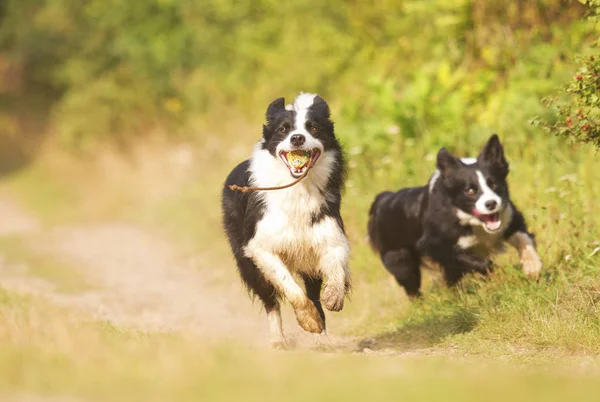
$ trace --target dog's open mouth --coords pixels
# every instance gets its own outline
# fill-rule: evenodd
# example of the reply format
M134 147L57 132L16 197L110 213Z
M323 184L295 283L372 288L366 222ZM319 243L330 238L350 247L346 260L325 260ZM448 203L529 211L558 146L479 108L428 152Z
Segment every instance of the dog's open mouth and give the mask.
M281 151L279 155L282 160L288 168L292 177L297 178L303 175L307 169L315 164L320 155L320 151L316 149L312 150L303 150L285 151Z
M499 213L487 214L483 214L476 210L473 210L473 215L477 217L484 225L484 228L489 232L494 232L500 229L502 225L501 219L500 218Z

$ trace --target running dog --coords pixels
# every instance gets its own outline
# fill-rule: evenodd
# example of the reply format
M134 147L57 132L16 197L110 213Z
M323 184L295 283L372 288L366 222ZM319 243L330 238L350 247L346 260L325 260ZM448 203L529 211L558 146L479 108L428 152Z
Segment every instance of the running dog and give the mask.
M223 224L242 279L248 289L263 302L268 319L270 343L273 347L286 348L279 302L285 298L292 305L298 322L303 329L311 333L325 334L325 316L322 305L330 311L341 311L350 285L349 257L350 249L340 212L346 169L342 148L336 138L328 104L320 96L302 92L291 105L286 106L283 98L276 99L268 106L262 138L256 145L252 157L236 166L226 180L222 195ZM230 186L254 186L260 188L284 185L305 175L301 181L289 188L271 191L259 190L245 193L232 190ZM297 279L305 283L303 289Z
M447 285L454 285L468 272L487 274L491 267L490 257L503 250L503 245L506 241L520 252L523 273L531 277L538 277L543 265L537 253L533 234L529 233L523 216L510 199L507 178L509 168L498 136L493 134L477 158L457 158L442 147L437 156L437 170L425 186L402 189L396 192L384 192L377 195L370 209L368 230L371 246L378 252L385 267L412 298L420 295L421 275L420 269L422 257L427 256L441 265Z

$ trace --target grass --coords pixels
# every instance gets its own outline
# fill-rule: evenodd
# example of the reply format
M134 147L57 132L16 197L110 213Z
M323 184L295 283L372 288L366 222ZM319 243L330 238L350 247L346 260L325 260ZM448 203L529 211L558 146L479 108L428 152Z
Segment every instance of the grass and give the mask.
M510 183L513 200L523 212L536 239L546 269L538 282L528 280L520 271L517 253L511 250L496 259L496 272L488 278L468 277L457 291L446 289L436 271L425 272L424 300L411 305L364 241L368 205L378 191L425 183L433 169L434 146L427 142L401 141L389 153L389 159L381 160L367 150L349 150L350 173L342 212L353 248L352 265L355 289L343 312L332 316L330 331L358 337L360 346L370 349L375 356L254 351L237 344L208 344L188 334L157 335L128 331L107 324L94 323L36 299L27 299L2 291L3 331L0 347L0 389L13 393L62 394L113 400L262 400L269 399L304 400L326 395L333 400L368 398L376 400L396 396L411 400L480 400L483 394L489 400L524 399L534 400L593 399L598 387L596 378L600 348L600 280L598 276L599 218L595 201L599 197L600 161L593 148L567 145L559 139L540 136L533 140L504 135L506 150L511 166ZM71 159L59 153L42 159L6 180L2 187L51 226L65 222L122 219L161 229L190 254L202 256L198 269L219 269L232 281L235 271L220 226L219 195L223 178L234 164L247 157L256 138L250 133L237 137L236 145L221 153L197 145L149 147L128 160L112 156L92 162ZM30 252L15 238L0 242L0 253L31 259L29 266L48 263L24 255ZM475 154L486 139L484 134L453 150L462 156ZM185 163L172 159L183 148L192 155ZM49 266L34 275L63 275ZM234 137L223 135L223 143Z
M59 259L48 252L41 249L39 245L36 248L35 244L43 243L45 239L40 236L36 238L15 235L0 237L0 254L2 257L2 268L7 271L19 271L14 273L45 280L54 285L56 291L65 293L78 292L90 289L90 284L78 272L76 268L67 262Z
M492 401L503 401L507 399L557 401L575 397L583 401L594 400L600 388L596 375L598 360L570 361L560 359L544 369L508 365L504 363L471 359L448 360L440 356L387 358L360 355L254 351L235 344L209 344L185 334L158 335L120 329L108 324L91 322L69 311L48 305L45 301L0 290L0 388L3 395L18 395L25 392L39 395L76 397L93 400L132 401L196 400L213 401L239 400L252 401L283 400L300 401L327 396L328 400L340 401L352 399L387 400L394 397L410 400L478 401L482 398ZM586 362L589 368L581 369Z
M365 337L384 336L387 345L394 339L399 350L417 345L427 347L454 344L468 352L475 341L505 343L538 350L549 348L567 353L600 353L600 322L597 305L600 282L597 278L598 254L591 255L599 243L600 218L596 212L595 200L599 197L600 161L590 147L568 146L557 138L539 137L533 149L528 140L506 136L505 145L511 168L510 180L512 198L524 214L537 239L539 251L545 266L544 274L538 283L526 279L519 270L517 253L512 250L496 259L496 273L487 279L467 278L460 292L447 291L437 274L426 273L424 288L427 297L421 302L411 306L364 241L368 207L377 191L425 183L433 169L431 145L406 140L389 151L391 160L402 160L402 164L390 164L367 155L349 153L350 167L349 181L342 212L353 248L351 267L355 280L355 289L350 303L342 315L346 333ZM157 147L154 152L146 150L136 159L109 158L111 169L105 174L106 159L95 164L75 161L52 164L42 160L28 170L14 176L4 185L38 215L45 216L51 210L51 216L77 220L114 218L132 220L164 230L190 253L201 254L205 263L198 269L213 269L217 267L234 272L226 242L220 230L219 196L222 180L232 166L249 152L255 136L247 135L241 141L248 147L238 145L225 154L205 153L201 147L187 146L193 161L183 167L173 162L170 155L182 147ZM42 173L46 187L70 194L73 204L47 203L35 196ZM454 150L458 155L473 155L488 137L482 135L480 141ZM114 179L114 172L119 172L119 180Z

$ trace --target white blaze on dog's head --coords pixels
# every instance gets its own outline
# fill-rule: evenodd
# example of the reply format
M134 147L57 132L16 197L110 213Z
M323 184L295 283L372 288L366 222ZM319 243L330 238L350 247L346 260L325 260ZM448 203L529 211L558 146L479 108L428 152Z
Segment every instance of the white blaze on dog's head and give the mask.
M277 167L284 167L288 174L295 178L300 177L311 168L324 167L329 153L340 154L340 146L334 134L334 124L331 120L329 107L323 99L316 94L302 93L290 104L286 104L284 98L279 98L272 102L267 109L266 116L267 123L263 127L263 142L260 149L265 150L279 162Z
M323 153L323 144L314 137L311 132L313 126L309 124L308 118L309 112L315 101L318 95L307 93L301 93L295 100L292 106L286 106L286 109L294 112L295 114L293 127L287 136L277 147L278 155L283 151L287 152L297 150L319 150L320 153Z
M476 170L476 176L477 174L481 194L475 205L475 213L480 216L496 214L503 208L502 198L492 190L488 184L483 174L480 170ZM502 221L498 220L488 222L487 227L491 232L499 229Z
M493 134L477 158L458 158L452 155L444 148L438 152L437 163L438 170L430 181L429 191L433 193L436 183L443 183L444 193L451 201L460 224L466 226L482 226L487 233L496 233L507 226L510 218L510 214L505 213L509 205L506 178L508 171L508 164L504 157L503 148L497 136Z
M503 147L497 135L493 134L483 148L476 161L477 165L476 173L479 187L479 197L476 202L472 212L478 219L482 221L484 229L489 232L495 232L500 230L503 224L508 224L508 222L503 222L502 212L506 209L506 202L502 201L507 198L507 191L506 178L508 174L508 163L505 158Z

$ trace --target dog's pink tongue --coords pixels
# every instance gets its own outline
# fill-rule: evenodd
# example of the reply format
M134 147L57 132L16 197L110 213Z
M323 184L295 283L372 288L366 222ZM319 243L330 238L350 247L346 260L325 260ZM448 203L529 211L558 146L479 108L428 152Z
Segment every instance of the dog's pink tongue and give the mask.
M485 215L481 216L481 219L485 222L486 226L489 230L494 231L499 229L501 225L501 222L498 214L494 214L490 215Z

